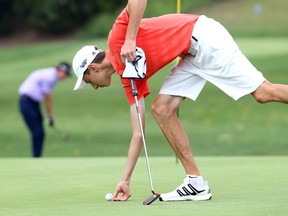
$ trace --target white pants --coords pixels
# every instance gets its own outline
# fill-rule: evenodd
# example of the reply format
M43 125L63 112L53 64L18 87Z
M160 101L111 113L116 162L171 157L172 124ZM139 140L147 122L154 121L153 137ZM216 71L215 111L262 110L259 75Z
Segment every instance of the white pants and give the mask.
M205 85L206 81L209 81L235 100L256 90L265 80L261 72L256 69L243 54L231 36L221 24L205 16L200 16L196 23L192 34L189 54L182 58L180 60L171 70L169 74L166 78L160 90L159 94L164 94L187 97L195 101Z

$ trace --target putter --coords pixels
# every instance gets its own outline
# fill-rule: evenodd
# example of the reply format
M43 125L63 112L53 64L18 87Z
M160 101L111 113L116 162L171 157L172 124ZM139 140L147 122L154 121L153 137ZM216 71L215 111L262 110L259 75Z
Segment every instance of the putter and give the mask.
M141 133L142 140L145 154L146 162L147 169L150 183L151 190L152 192L152 196L143 201L143 205L149 205L154 202L154 201L160 197L160 194L155 192L153 186L152 177L149 162L148 156L145 139L144 134L143 127L140 114L138 101L137 97L138 95L138 91L137 91L134 79L130 79L132 91L132 94L135 100L136 109L138 118L139 125Z

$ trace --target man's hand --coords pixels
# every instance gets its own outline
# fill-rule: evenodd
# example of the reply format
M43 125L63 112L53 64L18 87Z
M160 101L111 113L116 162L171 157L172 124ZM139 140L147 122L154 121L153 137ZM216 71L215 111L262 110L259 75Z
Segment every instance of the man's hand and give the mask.
M136 41L134 40L125 40L125 43L123 45L121 49L121 54L120 52L122 62L125 63L125 59L126 59L130 62L133 62L135 60L136 56Z
M124 201L128 200L131 196L129 185L129 182L125 181L121 181L117 186L113 196L112 199L112 201ZM120 195L119 197L117 196Z
M146 59L144 51L141 48L137 47L136 50L136 57L134 61L133 62L129 62L126 58L125 63L125 69L123 72L122 77L125 78L139 78L144 79L146 76Z
M48 124L50 127L54 127L55 125L55 123L53 117L49 117L48 120Z

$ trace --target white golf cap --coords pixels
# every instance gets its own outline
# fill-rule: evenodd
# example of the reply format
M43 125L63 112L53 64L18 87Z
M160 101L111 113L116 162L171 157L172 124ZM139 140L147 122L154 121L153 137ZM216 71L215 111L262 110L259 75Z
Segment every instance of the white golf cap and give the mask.
M84 73L88 66L102 50L98 49L96 46L92 45L87 45L78 50L73 59L72 65L74 72L77 77L77 81L74 87L74 90L82 89L86 84L83 80Z

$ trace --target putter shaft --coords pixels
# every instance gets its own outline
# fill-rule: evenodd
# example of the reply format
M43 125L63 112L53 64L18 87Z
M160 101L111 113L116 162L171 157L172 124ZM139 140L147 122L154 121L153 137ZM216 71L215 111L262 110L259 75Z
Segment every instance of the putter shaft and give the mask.
M143 202L143 205L148 205L155 201L160 195L160 194L154 192L154 189L153 184L151 171L149 161L146 144L143 127L140 113L138 101L137 95L138 97L138 92L136 88L134 79L131 79L130 82L131 82L132 94L135 100L135 105L138 118L139 125L142 139L145 154L146 164L146 165L148 173L151 190L153 195L151 196Z

